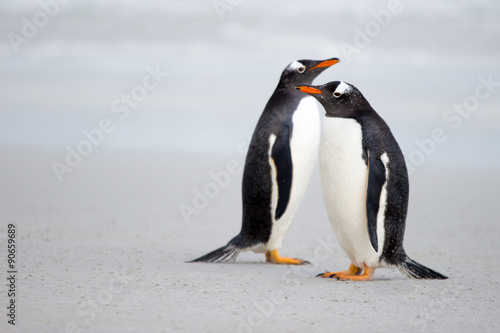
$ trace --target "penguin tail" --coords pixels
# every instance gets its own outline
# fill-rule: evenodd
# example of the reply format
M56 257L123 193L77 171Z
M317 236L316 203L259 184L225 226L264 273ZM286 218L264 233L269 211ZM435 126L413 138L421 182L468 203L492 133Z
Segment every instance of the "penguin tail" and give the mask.
M420 279L447 279L448 277L425 266L413 260L406 256L402 262L397 264L397 266L401 273L411 278Z
M207 262L211 263L218 262L234 262L240 251L238 247L231 242L230 241L227 245L217 249L211 252L196 259L189 261L189 263L196 262Z

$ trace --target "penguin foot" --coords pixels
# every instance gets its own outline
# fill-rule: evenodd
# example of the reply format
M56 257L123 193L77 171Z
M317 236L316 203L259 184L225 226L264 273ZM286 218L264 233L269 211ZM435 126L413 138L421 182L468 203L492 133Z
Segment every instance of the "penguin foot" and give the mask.
M316 275L318 277L329 278L335 278L338 280L345 281L349 280L356 281L370 281L373 279L374 273L375 268L364 265L364 271L361 275L362 269L351 263L347 271L331 272L324 273Z
M266 262L274 264L300 265L309 264L311 263L309 262L304 260L292 258L284 257L280 257L277 249L265 253L266 255Z
M335 278L338 276L356 276L361 274L362 270L362 268L360 268L351 263L348 269L344 271L334 272L319 273L316 277L331 278Z

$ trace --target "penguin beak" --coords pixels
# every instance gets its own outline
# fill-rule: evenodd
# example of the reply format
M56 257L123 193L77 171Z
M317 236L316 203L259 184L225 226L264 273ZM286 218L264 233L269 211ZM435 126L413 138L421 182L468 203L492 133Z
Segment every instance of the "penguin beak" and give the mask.
M334 58L324 61L321 62L315 66L309 69L309 71L314 70L312 69L320 68L329 67L339 62L340 60L337 58Z
M309 94L322 94L324 93L320 90L309 86L295 86L296 89Z

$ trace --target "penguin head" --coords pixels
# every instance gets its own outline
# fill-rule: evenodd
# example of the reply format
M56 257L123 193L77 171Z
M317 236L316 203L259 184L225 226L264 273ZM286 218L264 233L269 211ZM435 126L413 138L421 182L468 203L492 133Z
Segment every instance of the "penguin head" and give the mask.
M369 104L359 90L354 86L343 81L335 81L322 85L315 86L309 85L299 85L295 88L314 97L321 103L325 110L327 117L352 117L356 115L356 112L370 106Z
M337 58L331 58L333 59L321 60L297 60L288 65L283 72L280 79L280 84L292 88L300 84L311 84L314 79L327 68L341 61Z

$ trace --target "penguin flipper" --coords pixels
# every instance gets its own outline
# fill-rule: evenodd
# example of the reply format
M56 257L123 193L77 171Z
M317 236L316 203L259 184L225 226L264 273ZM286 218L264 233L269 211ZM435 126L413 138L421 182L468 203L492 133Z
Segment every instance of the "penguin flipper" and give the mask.
M272 162L274 163L276 170L276 179L278 190L278 201L275 213L275 219L279 220L286 210L290 197L292 184L293 168L290 144L292 125L290 122L284 122L277 136L272 148L271 155Z
M374 153L367 151L368 159L368 183L366 204L366 208L368 223L368 230L371 243L375 251L378 252L377 222L377 218L380 204L380 199L383 187L386 182L386 171L385 166L381 159L377 158Z

